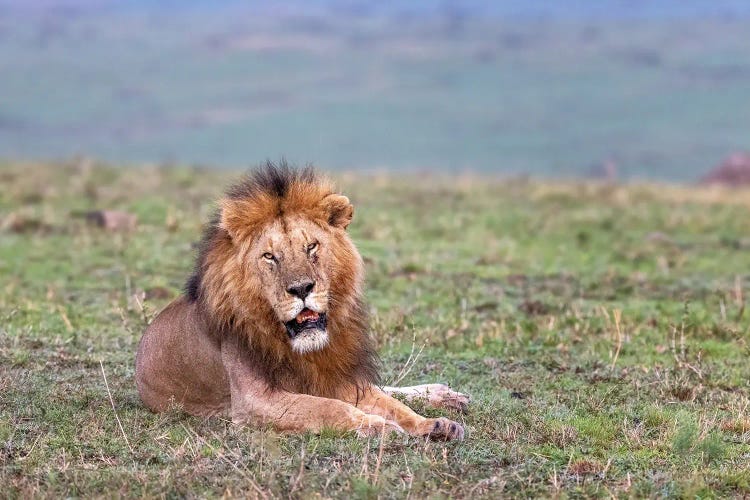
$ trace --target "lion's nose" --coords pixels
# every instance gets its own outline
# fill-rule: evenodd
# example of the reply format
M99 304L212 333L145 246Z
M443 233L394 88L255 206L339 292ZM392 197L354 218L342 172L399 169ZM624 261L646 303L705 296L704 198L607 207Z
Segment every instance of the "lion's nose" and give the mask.
M290 294L303 300L307 297L315 286L315 282L311 280L301 282L297 282L288 287L286 291Z

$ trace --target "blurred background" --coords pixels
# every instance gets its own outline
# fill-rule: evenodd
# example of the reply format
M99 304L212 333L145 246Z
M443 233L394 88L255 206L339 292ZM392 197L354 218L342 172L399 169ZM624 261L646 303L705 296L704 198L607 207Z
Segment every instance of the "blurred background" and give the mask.
M750 148L750 2L739 0L466 1L414 1L316 0L280 2L244 1L199 1L0 0L0 159L61 159L82 155L117 164L172 163L218 167L246 167L267 158L315 164L325 169L465 172L469 171L559 177L611 177L693 182L728 158L750 170L750 159L739 153Z

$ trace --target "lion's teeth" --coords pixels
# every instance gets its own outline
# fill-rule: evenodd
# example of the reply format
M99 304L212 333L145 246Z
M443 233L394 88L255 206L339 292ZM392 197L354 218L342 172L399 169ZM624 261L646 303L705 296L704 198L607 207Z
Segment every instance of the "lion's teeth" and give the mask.
M319 314L313 311L309 310L305 310L299 314L296 318L296 322L298 323L302 323L309 320L316 320L319 318Z

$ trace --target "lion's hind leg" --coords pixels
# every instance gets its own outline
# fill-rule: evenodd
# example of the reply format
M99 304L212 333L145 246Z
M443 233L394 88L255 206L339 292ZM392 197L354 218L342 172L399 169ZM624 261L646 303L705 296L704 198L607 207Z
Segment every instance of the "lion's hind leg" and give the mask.
M421 401L434 408L447 408L457 410L462 412L466 412L470 398L469 396L452 390L448 385L435 383L404 387L383 387L382 390L388 395L401 397L408 402L417 401Z
M434 440L462 440L464 436L464 429L461 424L444 417L432 418L422 416L402 402L374 386L362 393L358 393L356 397L356 407L368 414L379 415L389 421L394 421L408 433L414 436L427 437ZM354 398L353 393L349 398Z

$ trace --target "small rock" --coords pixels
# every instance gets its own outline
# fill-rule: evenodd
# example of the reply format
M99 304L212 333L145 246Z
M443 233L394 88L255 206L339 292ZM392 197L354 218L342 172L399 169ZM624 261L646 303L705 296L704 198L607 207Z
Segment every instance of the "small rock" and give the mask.
M536 300L529 300L527 299L518 306L519 310L529 316L536 316L549 314L550 309L547 305L540 301Z
M750 152L735 152L718 165L711 170L708 174L701 179L701 184L715 184L729 186L750 185Z
M659 231L655 231L647 234L645 238L647 242L664 243L668 243L670 244L675 242L671 237L664 233Z
M608 158L601 162L593 165L589 169L588 174L588 178L601 180L609 182L613 182L617 180L618 176L618 166L616 161L610 158Z
M86 219L91 223L109 231L130 231L134 230L137 224L137 217L133 214L125 212L112 210L97 210L86 213Z
M0 224L0 228L9 232L19 234L23 234L35 232L42 232L46 233L50 232L53 228L39 219L24 216L17 213L10 213Z

